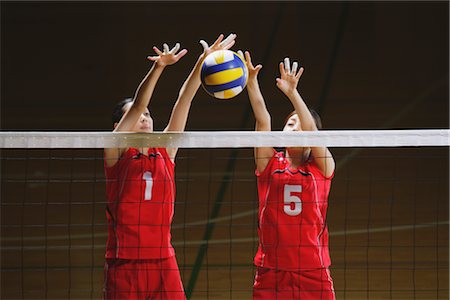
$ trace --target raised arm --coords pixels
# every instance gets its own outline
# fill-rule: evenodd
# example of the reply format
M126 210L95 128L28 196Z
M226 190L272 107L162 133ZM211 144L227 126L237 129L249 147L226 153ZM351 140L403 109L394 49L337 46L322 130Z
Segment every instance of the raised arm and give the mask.
M301 96L297 88L299 80L303 73L304 69L302 66L297 73L298 63L294 62L291 69L289 58L285 58L283 63L281 61L279 66L280 72L280 78L276 79L277 86L288 98L291 102L300 120L301 129L305 131L317 131L318 129L308 107ZM311 147L312 157L324 176L328 177L333 174L335 167L335 162L330 151L325 147Z
M211 53L218 50L226 50L231 48L235 42L236 34L231 34L225 39L222 33L210 47L205 41L201 40L200 43L203 47L203 52L199 57L192 70L182 86L179 93L178 98L174 106L167 126L163 132L178 131L184 131L192 101L201 84L200 74L202 63L205 57ZM168 148L167 151L170 157L174 160L178 149L176 148Z
M142 113L145 111L149 104L158 80L166 66L174 64L188 52L185 48L177 54L180 47L178 42L170 51L167 44L163 44L163 51L159 50L155 45L153 49L157 55L148 57L149 60L154 62L151 68L138 87L135 93L131 107L124 115L114 130L114 132L123 131L130 131L139 119Z
M259 72L262 68L262 65L253 66L250 53L245 50L245 59L248 70L248 75L247 90L249 98L254 114L256 122L255 127L255 131L271 131L271 117L268 111L262 94L259 85L258 79L257 77ZM274 151L273 147L260 147L254 149L255 161L258 172L263 172L273 155ZM241 51L238 53L243 56Z
M127 131L132 131L142 114L145 113L150 102L155 87L158 80L166 66L174 64L188 52L184 49L178 53L180 46L179 42L170 51L167 44L163 44L163 51L159 50L156 46L152 47L156 54L155 56L149 56L148 59L154 63L151 68L139 85L134 96L130 107L124 114L118 124L115 124L114 132ZM111 166L115 164L125 149L113 148L105 149L105 157L107 165Z

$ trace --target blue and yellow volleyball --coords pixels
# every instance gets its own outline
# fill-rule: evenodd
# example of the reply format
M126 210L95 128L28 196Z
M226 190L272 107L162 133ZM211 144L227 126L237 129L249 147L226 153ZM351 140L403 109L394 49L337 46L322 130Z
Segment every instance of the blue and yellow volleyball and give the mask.
M230 50L218 50L208 55L203 62L201 72L201 79L202 85L206 92L212 96L219 99L229 99L234 97L243 91L247 83L248 75L248 69L242 57L238 54Z

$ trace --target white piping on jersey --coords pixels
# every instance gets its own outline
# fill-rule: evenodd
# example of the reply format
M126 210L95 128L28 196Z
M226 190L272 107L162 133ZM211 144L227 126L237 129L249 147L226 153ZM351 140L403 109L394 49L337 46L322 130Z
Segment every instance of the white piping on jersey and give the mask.
M115 225L114 226L114 230L116 241L116 250L115 257L118 258L119 256L120 244L118 235L116 229L116 222L114 221ZM121 186L120 189L119 195L122 195L123 189L124 189L125 181L123 181ZM125 177L123 178L127 178L127 176L129 168L129 163L127 163L125 170ZM117 208L118 202L115 206L115 210L117 216ZM114 220L114 218L112 219Z
M174 200L175 194L173 188L174 184L171 177L169 172L168 169L166 162L164 162L164 165L167 177L169 178L170 184L170 188L173 201L171 201L171 207L172 211L171 218L172 220L174 213L174 206L175 198ZM161 153L159 152L156 153L160 155L163 157ZM167 158L170 160L170 157ZM166 160L166 158L163 159Z
M316 180L313 174L309 172L308 173L312 176L313 180L314 188L314 193L317 212L319 217L320 217L320 221L322 225L322 226L321 230L317 236L317 238L318 252L321 263L321 266L324 267L323 258L323 248L321 247L320 238L324 230L325 226L324 220L321 212L319 206L319 204L317 192L317 187Z
M170 191L172 196L171 198L174 200L175 194L174 194L172 177L170 175L170 171L169 173L166 161L166 157L164 157L159 150L155 154L151 153L148 157L153 157L157 158L158 155L161 156L164 161L164 168L166 175L167 178L169 178ZM174 211L174 201L171 201L171 215L170 219L173 219ZM170 227L171 225L171 221L169 225ZM162 205L164 211L164 204L163 206ZM170 161L170 157L167 157L169 159ZM168 242L171 244L171 241ZM162 248L159 249L162 251ZM164 237L161 238L164 239Z
M332 278L330 272L329 268L325 268L327 276L327 279L331 286L331 288L334 298L336 297L335 294L334 286Z
M267 204L267 201L270 189L270 184L272 180L272 178L270 175L268 186L269 187L266 192L266 194L264 198L264 205L261 211L261 214L259 222L259 226L262 226L262 221ZM264 266L265 252L263 240L264 240L263 235L263 231L262 229L260 230L261 236L261 247L263 248L263 252L261 262L261 266ZM273 172L272 175L274 174Z

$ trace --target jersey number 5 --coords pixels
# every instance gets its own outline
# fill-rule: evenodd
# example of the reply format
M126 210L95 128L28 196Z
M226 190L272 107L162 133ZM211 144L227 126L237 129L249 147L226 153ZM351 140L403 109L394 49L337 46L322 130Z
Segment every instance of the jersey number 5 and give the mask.
M152 185L153 187L152 173L148 171L145 171L143 175L143 180L145 180L145 191L144 200L151 200L152 194Z
M293 193L301 193L302 191L302 186L300 185L285 185L284 188L284 211L287 215L292 216L296 216L300 214L302 210L302 203L300 197L296 195L293 195Z

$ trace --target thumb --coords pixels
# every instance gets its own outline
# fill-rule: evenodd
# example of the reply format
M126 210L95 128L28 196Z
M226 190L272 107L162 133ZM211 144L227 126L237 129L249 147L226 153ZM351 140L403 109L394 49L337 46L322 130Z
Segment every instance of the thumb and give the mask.
M202 40L201 40L198 42L202 45L203 49L204 50L205 50L209 47L206 41Z

